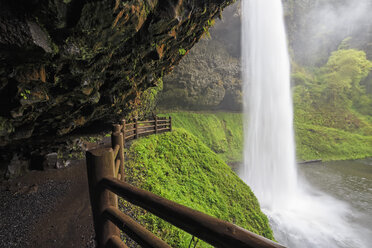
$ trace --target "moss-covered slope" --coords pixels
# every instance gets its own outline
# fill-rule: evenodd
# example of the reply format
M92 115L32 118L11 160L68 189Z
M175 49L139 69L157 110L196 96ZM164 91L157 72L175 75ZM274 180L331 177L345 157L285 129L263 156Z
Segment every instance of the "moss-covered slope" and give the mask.
M321 126L303 123L297 123L295 128L296 132L296 138L297 156L299 160L308 160L321 159L325 161L334 160L345 160L366 158L372 156L372 136L369 136L350 132L340 129Z
M358 159L372 156L372 137L370 134L370 126L372 126L372 120L366 116L360 116L345 122L345 118L331 118L332 113L327 114L327 119L322 119L320 115L310 116L311 112L304 113L297 111L295 117L296 152L298 161L318 159L326 160L337 160ZM218 154L218 156L228 163L238 162L242 161L243 139L243 122L241 113L228 113L224 112L210 113L175 112L171 113L173 120L174 126L186 129L189 132L198 137L201 141ZM350 124L355 122L364 123L364 128L350 129ZM332 126L327 125L328 121L332 121ZM309 119L313 120L311 123Z
M261 211L257 200L247 185L212 151L197 138L183 129L177 129L171 133L166 133L159 135L154 135L135 141L128 152L129 160L127 164L127 181L139 187L179 203L221 219L229 221L273 240L273 235L268 223L268 219ZM134 208L130 214L146 225L150 230L164 239L173 247L189 247L191 236L152 215ZM198 247L209 247L206 243L199 242ZM121 202L126 210L130 209L127 203Z
M176 112L168 114L173 117L173 125L176 127L183 128L194 135L198 138L218 155L222 159L227 163L242 162L243 136L243 125L242 114L238 113L221 112L211 113Z

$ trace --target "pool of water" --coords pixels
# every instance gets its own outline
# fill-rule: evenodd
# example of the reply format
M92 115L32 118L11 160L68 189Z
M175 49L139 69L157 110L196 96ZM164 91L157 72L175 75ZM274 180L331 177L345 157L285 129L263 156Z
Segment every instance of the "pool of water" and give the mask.
M347 223L359 233L363 243L368 247L372 247L372 158L368 159L351 161L337 161L318 163L302 164L298 166L300 177L304 177L309 184L314 188L333 197L345 203L349 206L349 212L347 216Z

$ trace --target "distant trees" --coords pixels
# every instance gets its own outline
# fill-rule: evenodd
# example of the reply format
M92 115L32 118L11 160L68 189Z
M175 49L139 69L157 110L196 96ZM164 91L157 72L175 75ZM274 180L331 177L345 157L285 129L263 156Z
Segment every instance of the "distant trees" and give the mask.
M320 79L324 85L323 96L325 98L325 102L337 108L345 108L350 107L355 103L360 103L360 97L365 96L366 94L364 87L360 85L362 79L366 78L372 68L372 61L367 60L365 52L352 49L341 49L332 53L327 63L323 68L323 74ZM368 104L366 101L364 104Z
M296 86L295 93L295 100L302 106L311 104L313 108L330 108L340 110L346 109L351 107L366 110L370 105L372 109L372 99L366 95L365 87L359 83L367 77L372 68L372 62L367 59L365 52L352 49L339 49L331 54L326 64L320 68L313 68L311 74L302 68L293 74L292 78Z

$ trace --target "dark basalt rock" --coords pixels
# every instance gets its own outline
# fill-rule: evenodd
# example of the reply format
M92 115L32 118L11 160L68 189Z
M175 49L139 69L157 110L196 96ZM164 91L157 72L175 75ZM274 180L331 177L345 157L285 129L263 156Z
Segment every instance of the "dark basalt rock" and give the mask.
M242 90L240 58L240 45L241 37L240 32L241 28L240 7L240 3L238 0L235 4L231 5L224 10L222 21L216 21L212 26L210 30L210 36L205 38L192 48L188 56L183 59L171 74L165 76L163 80L164 84L163 90L159 96L158 104L159 108L170 109L207 110L218 110L239 111L242 107Z
M208 21L220 15L222 9L232 2L220 0L135 0L128 1L120 0L31 0L3 0L0 5L0 146L10 149L21 146L38 146L57 142L72 134L80 133L88 129L105 127L106 124L129 115L136 107L137 99L144 90L157 84L158 79L170 71L185 56L180 50L188 51L200 38L208 25Z

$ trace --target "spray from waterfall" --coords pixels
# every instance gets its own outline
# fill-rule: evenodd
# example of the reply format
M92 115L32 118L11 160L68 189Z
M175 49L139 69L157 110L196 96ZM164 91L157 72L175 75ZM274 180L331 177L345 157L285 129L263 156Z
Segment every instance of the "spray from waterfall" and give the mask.
M293 124L293 114L290 84L290 67L283 14L283 8L281 0L242 0L242 36L243 94L245 116L244 121L245 136L244 153L244 163L238 175L250 186L257 197L263 210L268 216L277 240L290 247L346 247L364 247L355 231L357 227L351 226L347 220L349 213L349 209L347 205L308 186L301 178L297 178Z

